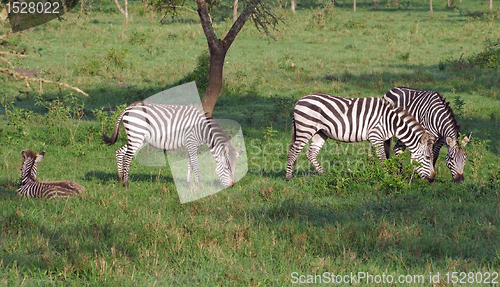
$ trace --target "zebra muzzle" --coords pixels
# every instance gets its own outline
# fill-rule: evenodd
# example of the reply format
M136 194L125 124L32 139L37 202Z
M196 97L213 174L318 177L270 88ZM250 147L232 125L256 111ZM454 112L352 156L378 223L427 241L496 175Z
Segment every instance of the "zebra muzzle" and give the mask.
M462 174L457 174L453 179L454 182L460 183L464 181L464 175Z
M430 175L427 179L429 183L430 183L434 182L435 178L435 173L433 170Z

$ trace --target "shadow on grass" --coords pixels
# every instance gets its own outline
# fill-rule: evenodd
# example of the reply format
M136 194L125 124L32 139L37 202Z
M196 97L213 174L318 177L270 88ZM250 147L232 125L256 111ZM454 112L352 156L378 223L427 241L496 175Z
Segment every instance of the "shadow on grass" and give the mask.
M87 224L65 225L52 229L53 228L40 227L38 223L25 217L21 212L16 212L8 216L0 219L0 225L6 234L12 234L23 233L23 236L40 236L47 239L43 250L36 246L32 246L28 247L28 252L23 252L19 250L12 250L2 255L3 261L3 268L11 264L15 264L29 270L37 269L44 270L58 270L61 266L61 262L65 265L72 266L82 272L91 274L97 270L91 270L93 264L88 263L88 256L95 253L96 259L105 255L100 253L112 249L117 254L130 258L137 258L139 251L129 242L130 226L107 222L106 223L90 222ZM78 238L78 246L75 250L75 238ZM95 252L99 250L99 254Z
M492 267L500 267L500 232L491 226L499 223L496 210L498 199L492 194L458 194L444 190L425 194L420 193L394 194L374 202L364 201L355 204L347 203L334 206L330 204L308 202L307 200L300 202L289 199L270 207L253 210L254 215L275 230L277 238L293 241L299 238L307 238L308 254L324 257L341 255L346 249L355 254L357 258L371 258L381 262L387 262L389 254L398 254L398 260L402 260L404 265L409 267L431 262L444 266L450 258L467 262L476 260Z
M0 201L2 201L13 200L19 196L17 192L18 186L15 186L14 183L10 183L4 184L3 182L0 186Z
M141 173L130 173L129 176L129 183L136 181L139 182L155 182L157 181L174 183L172 176L160 175L152 173L151 174ZM112 173L97 171L92 171L94 172L89 172L85 174L85 179L90 179L99 183L106 184L111 182L117 182L117 173Z

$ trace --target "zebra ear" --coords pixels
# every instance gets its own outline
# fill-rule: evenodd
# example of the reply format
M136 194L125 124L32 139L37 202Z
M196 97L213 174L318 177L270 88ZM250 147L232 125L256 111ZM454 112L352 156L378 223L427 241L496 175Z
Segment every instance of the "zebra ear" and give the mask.
M35 162L39 162L43 159L45 151L42 152L38 155L37 156Z
M455 147L456 145L456 141L450 137L446 137L446 144L450 147Z
M462 147L465 148L465 147L470 140L470 139L472 135L472 131L469 135L464 137L461 141Z

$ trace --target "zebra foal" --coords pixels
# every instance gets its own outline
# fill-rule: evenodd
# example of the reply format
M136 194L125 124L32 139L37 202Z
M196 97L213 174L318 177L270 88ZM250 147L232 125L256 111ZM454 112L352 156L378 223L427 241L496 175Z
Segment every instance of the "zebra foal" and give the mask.
M317 155L328 137L343 142L353 142L370 141L377 149L377 154L380 161L384 161L389 155L388 139L397 136L407 145L411 153L411 158L420 162L421 166L416 168L419 175L430 182L434 180L434 169L432 163L432 155L431 148L435 140L417 121L412 115L402 108L394 108L380 98L345 98L324 94L312 94L302 98L296 103L293 114L292 135L292 142L289 150L286 177L287 181L291 179L293 167L301 150L311 139L311 143L307 151L306 155L319 173L323 173L323 169L317 160Z
M17 191L21 196L45 198L68 197L72 195L78 195L86 189L77 183L70 181L59 181L41 182L36 179L37 173L37 163L43 159L45 151L37 155L33 150L21 151L23 163L22 161L21 174L22 174L21 185Z
M220 125L212 118L207 118L202 110L193 106L175 105L166 105L140 101L133 103L122 112L115 125L111 138L102 133L102 139L109 145L114 144L117 140L120 122L123 122L128 140L127 144L115 152L118 170L118 181L123 180L123 185L128 187L129 167L133 156L142 145L146 142L156 148L164 150L172 150L181 147L186 147L188 151L188 166L187 183L190 184L193 170L196 184L199 185L199 166L197 154L198 147L207 144L216 162L216 173L224 187L230 187L234 185L234 175L237 157L243 152L236 150Z
M449 149L446 158L446 165L450 170L452 177L455 182L462 182L464 178L463 172L467 155L464 148L470 139L471 135L463 138L459 145L458 139L460 127L448 103L438 92L421 90L405 87L396 87L387 92L382 98L395 107L403 107L409 111L429 133L438 139L433 147L433 165L435 166L440 150L445 143ZM394 147L395 154L403 152L405 145L399 140Z

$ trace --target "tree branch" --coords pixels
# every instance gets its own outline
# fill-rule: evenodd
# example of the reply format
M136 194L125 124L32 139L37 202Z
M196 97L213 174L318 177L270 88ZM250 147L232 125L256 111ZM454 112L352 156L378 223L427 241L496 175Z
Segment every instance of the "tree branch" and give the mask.
M205 0L196 0L196 2L198 6L198 12L201 22L202 27L208 42L208 45L210 50L215 49L219 49L224 48L221 46L221 42L217 37L213 29L212 25Z
M40 78L31 78L20 74L12 70L8 69L0 68L0 72L23 80L27 83L30 82L39 82L40 84L45 83L49 83L54 84L72 89L77 92L83 95L88 97L89 95L81 90L81 89L74 87L65 83L47 80Z
M226 35L223 40L223 46L226 51L227 51L244 25L248 19L255 11L256 6L260 3L260 0L254 0L256 1L252 1L252 3L245 7L243 11L237 19L233 24L231 28Z

